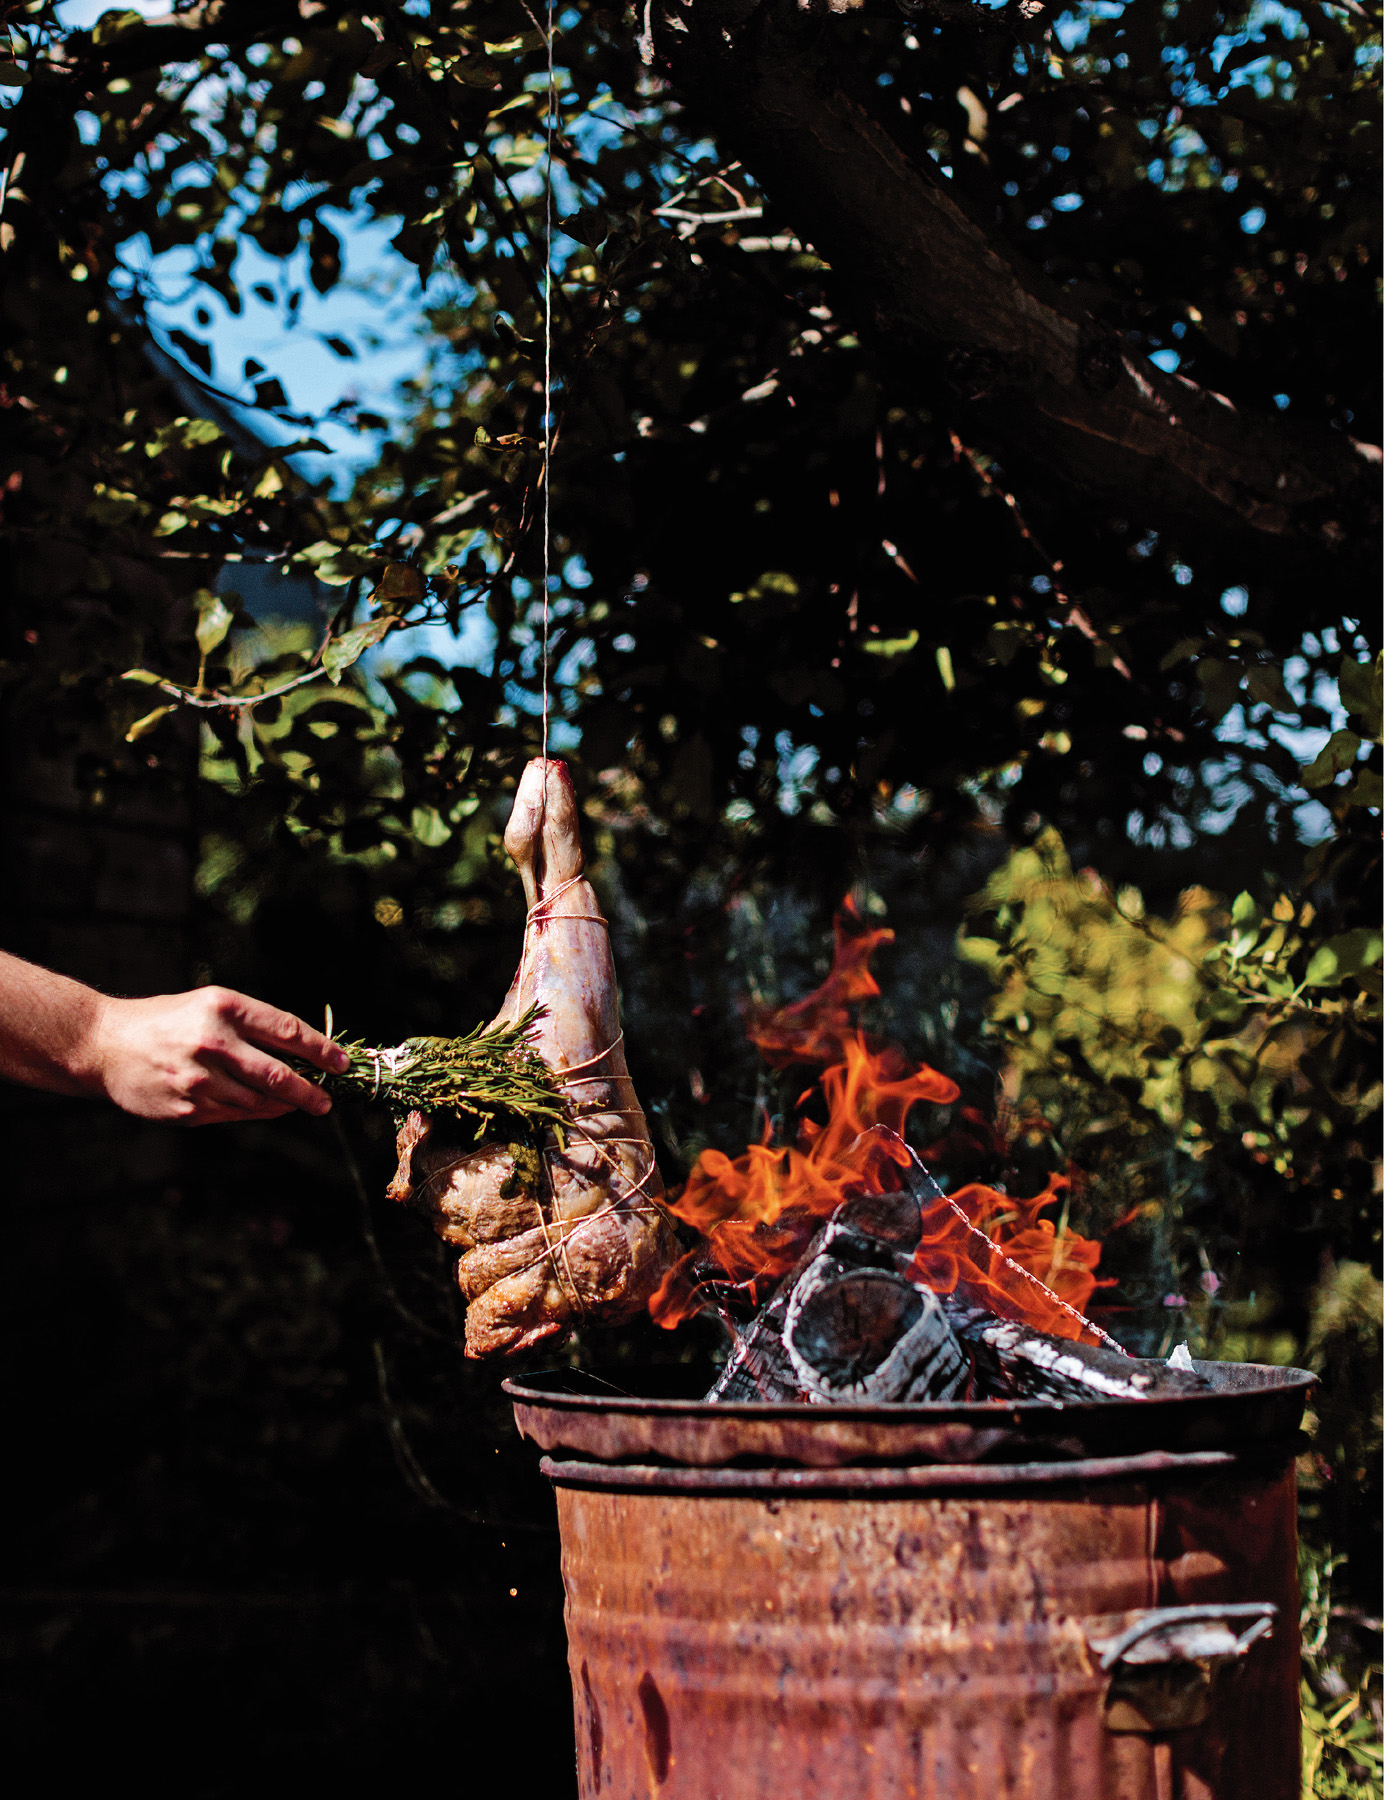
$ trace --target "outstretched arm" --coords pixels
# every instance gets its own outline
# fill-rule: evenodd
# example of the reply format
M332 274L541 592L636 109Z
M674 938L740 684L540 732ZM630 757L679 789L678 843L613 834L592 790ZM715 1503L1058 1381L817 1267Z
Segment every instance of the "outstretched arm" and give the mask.
M181 994L134 999L110 998L79 982L0 952L0 1077L67 1095L104 1097L136 1116L191 1125L273 1119L298 1108L319 1116L331 1110L327 1094L278 1059L286 1053L338 1073L349 1063L346 1054L302 1020L244 995L212 985Z

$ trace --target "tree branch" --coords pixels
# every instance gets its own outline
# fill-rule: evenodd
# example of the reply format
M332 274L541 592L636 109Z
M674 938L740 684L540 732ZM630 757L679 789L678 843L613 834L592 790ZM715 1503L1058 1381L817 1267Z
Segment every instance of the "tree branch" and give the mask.
M1327 566L1368 577L1378 552L1378 451L1325 428L1288 426L1271 415L1243 412L1227 399L1159 369L1096 321L970 210L903 117L884 117L880 98L857 73L823 10L823 0L659 0L653 20L656 53L681 93L745 162L801 235L830 264L860 327L887 348L896 365L926 380L944 379L971 431L1031 478L1082 492L1138 520L1201 539L1273 572Z

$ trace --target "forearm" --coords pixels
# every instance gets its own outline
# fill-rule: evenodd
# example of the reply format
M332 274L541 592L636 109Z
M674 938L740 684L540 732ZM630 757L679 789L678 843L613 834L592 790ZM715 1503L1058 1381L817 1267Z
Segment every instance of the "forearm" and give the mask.
M61 1094L103 1096L136 1116L188 1125L276 1118L297 1108L319 1116L331 1109L323 1087L304 1078L284 1057L339 1073L350 1064L347 1054L301 1020L250 997L217 986L143 998L108 998L83 984L0 952L0 1076Z
M101 1018L108 1004L105 996L75 980L28 963L8 953L0 952L0 1077L58 1093L70 1095L100 1095L104 1090L95 1056Z

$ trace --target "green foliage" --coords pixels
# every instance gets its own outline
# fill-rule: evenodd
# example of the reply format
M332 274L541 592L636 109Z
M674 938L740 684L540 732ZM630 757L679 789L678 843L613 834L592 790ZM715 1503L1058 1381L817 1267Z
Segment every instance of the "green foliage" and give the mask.
M1342 1616L1352 1610L1333 1605L1334 1576L1345 1558L1304 1547L1298 1560L1302 1596L1301 1627L1304 1673L1302 1684L1303 1800L1376 1800L1384 1788L1384 1751L1381 1747L1381 1677L1384 1673L1378 1662L1361 1656L1359 1643L1341 1635Z
M994 874L977 904L994 917L996 937L963 936L961 953L983 966L1000 989L990 1015L1006 1036L1019 1075L1072 1075L1091 1080L1170 1133L1180 1152L1202 1159L1234 1136L1255 1158L1291 1181L1320 1180L1327 1160L1365 1155L1359 1135L1378 1108L1379 1090L1372 1073L1378 1018L1380 933L1364 926L1308 948L1313 908L1280 894L1266 915L1246 891L1228 908L1202 888L1185 891L1170 922L1150 917L1136 888L1113 893L1092 869L1074 873L1060 838L1049 829ZM1304 998L1308 988L1335 989L1332 998Z
M1238 792L1245 831L1279 830L1295 768L1276 728L1321 723L1317 671L1366 654L1358 597L1324 587L1308 595L1230 566L1215 542L1165 543L1137 520L1091 519L1080 497L1010 506L1006 472L955 438L941 394L919 401L912 374L864 348L824 269L743 169L729 167L640 60L632 34L605 11L567 11L557 47L559 227L553 351L561 424L552 484L559 710L581 735L591 767L626 762L687 863L715 853L728 807L751 807L757 854L785 858L791 836L772 821L785 759L800 758L795 794L824 830L869 830L878 787L924 786L945 820L992 792L1017 826L1032 814L1117 845L1131 811L1152 845L1187 838L1218 793ZM121 667L150 667L176 705L203 688L245 700L216 662L180 661L180 603L245 544L341 588L344 610L329 641L286 653L274 679L335 686L387 629L351 586L408 565L420 587L389 604L400 623L458 620L484 606L495 643L461 704L434 708L432 752L477 751L470 779L491 792L532 744L539 465L544 50L522 6L407 10L392 2L369 13L229 6L157 24L109 13L91 33L64 30L46 5L25 15L27 81L4 116L8 153L26 158L9 190L11 389L32 399L21 457L64 461L62 497L21 486L11 517L41 593L96 600L109 626L75 647L49 624L15 673L41 693L78 661L95 702ZM1242 408L1285 394L1290 416L1367 434L1374 228L1369 182L1377 66L1362 17L1317 8L1288 18L1174 7L1107 17L1083 11L1057 36L1046 18L905 26L889 14L842 24L843 52L909 99L918 132L968 196L1136 346L1167 351ZM282 265L285 318L346 280L341 218L389 222L395 250L427 283L432 364L403 397L408 420L347 496L295 474L288 446L256 449L201 377L229 381L188 331L172 343L217 421L164 416L126 246L186 253L211 306L256 306L239 247L249 240ZM107 737L92 749L112 770L139 767L167 724L111 706L138 759ZM242 391L287 420L293 372L258 369ZM1243 581L1252 628L1226 630L1217 599ZM1239 704L1263 729L1216 745L1211 728ZM237 716L247 739L275 722L256 705ZM83 134L53 134L80 95ZM1377 769L1348 792L1368 806Z
M511 1026L480 1028L465 1036L450 1038L412 1038L397 1046L380 1050L345 1038L337 1040L350 1056L350 1068L318 1079L332 1091L389 1106L398 1119L412 1110L467 1115L476 1122L475 1136L493 1135L497 1126L531 1136L552 1125L560 1141L571 1110L547 1065L532 1045L531 1030L541 1010L533 1006Z
M1302 1699L1303 1739L1303 1794L1309 1800L1375 1800L1384 1790L1384 1753L1380 1745L1380 1723L1378 1717L1378 1671L1372 1683L1336 1703L1321 1703L1305 1683ZM1376 1703L1372 1711L1370 1704L1371 1689Z

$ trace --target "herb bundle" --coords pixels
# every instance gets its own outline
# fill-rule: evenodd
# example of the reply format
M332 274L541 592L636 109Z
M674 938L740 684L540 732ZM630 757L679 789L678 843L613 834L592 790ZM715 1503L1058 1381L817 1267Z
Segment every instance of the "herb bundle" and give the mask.
M531 1133L551 1125L560 1134L569 1117L568 1105L552 1073L532 1043L531 1030L542 1009L534 1005L513 1024L477 1029L458 1038L416 1037L390 1048L375 1048L355 1041L335 1040L351 1059L349 1069L340 1075L311 1070L311 1077L334 1094L387 1103L398 1117L412 1110L475 1117L477 1138L489 1131L497 1119L521 1121Z

